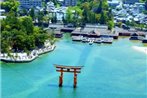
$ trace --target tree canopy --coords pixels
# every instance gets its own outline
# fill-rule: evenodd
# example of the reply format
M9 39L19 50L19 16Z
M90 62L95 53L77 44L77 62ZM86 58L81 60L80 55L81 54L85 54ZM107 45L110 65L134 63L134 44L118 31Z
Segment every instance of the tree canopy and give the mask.
M1 3L1 8L6 10L7 12L12 11L16 12L18 10L19 2L18 0L4 0L6 1Z
M32 18L30 16L16 17L15 18L14 12L10 11L8 14L6 19L2 20L1 21L1 52L8 52L10 51L17 52L30 51L36 48L39 48L44 46L44 43L49 37L48 33L41 28L37 27L34 26L32 22Z
M78 0L78 5L74 7L69 7L67 11L66 17L64 21L70 23L77 23L79 24L83 23L81 24L89 23L93 24L97 23L104 24L108 24L108 21L113 20L113 16L111 10L110 10L108 5L107 0Z

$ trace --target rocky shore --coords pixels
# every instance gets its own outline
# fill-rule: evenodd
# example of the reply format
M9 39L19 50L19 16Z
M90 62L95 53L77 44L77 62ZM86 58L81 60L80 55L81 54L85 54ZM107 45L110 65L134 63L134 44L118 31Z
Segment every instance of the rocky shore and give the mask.
M32 52L28 54L26 53L10 53L8 56L8 53L1 53L0 56L0 60L6 62L21 63L30 62L36 59L36 57L37 59L39 55L49 52L54 50L56 46L55 45L51 45L49 46L48 46L44 48L39 49L31 51Z

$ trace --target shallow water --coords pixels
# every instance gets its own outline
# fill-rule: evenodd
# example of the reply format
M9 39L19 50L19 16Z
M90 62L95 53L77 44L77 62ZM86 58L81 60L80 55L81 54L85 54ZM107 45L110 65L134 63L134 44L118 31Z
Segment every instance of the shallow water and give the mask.
M42 55L37 59L32 62L19 64L7 63L1 62L2 86L2 98L146 98L147 96L147 55L143 53L133 50L132 46L144 46L139 42L133 42L126 38L120 38L113 43L112 45L104 44L99 45L97 44L90 45L85 43L73 42L70 39L68 33L63 39L56 43L56 47L55 51ZM78 73L78 84L76 89L73 88L73 74L69 73L64 73L64 81L62 89L58 87L58 83L59 73L56 72L53 64L76 65L82 65L84 66L79 75Z

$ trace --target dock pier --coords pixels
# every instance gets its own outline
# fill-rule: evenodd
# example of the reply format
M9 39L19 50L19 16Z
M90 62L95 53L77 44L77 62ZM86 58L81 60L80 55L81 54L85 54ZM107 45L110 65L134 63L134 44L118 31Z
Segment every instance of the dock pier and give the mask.
M72 27L68 27L62 24L53 24L49 25L49 28L54 29L54 34L56 38L61 38L63 37L63 33L66 32L71 33L72 42L73 41L77 41L87 43L87 42L91 45L93 43L99 43L97 44L104 43L109 43L109 44L113 43L114 38L115 39L118 39L119 36L123 36L130 37L130 40L141 40L143 44L144 43L147 43L147 39L145 38L144 38L146 34L147 33L143 32L131 29L132 30L128 30L120 28L115 28L115 30L108 30L108 27L104 25L91 25L87 24L84 28L79 27L79 28ZM133 33L137 34L137 36L133 36L132 37ZM91 41L92 40L94 41Z

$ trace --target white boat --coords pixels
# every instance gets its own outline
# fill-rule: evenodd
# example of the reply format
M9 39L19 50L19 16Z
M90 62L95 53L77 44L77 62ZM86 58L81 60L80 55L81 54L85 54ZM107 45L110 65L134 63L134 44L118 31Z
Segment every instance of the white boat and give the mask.
M89 45L92 45L94 41L95 40L89 40Z
M101 38L97 38L94 42L96 43L100 43L98 44L102 43L102 42Z
M88 42L88 40L85 36L82 40L82 42Z
M110 45L113 41L113 38L109 37L105 37L107 38L102 38L102 42L105 43L109 43Z

